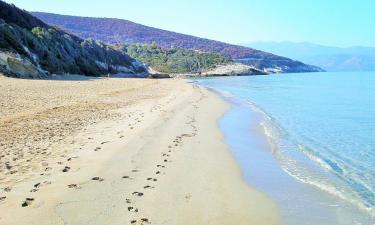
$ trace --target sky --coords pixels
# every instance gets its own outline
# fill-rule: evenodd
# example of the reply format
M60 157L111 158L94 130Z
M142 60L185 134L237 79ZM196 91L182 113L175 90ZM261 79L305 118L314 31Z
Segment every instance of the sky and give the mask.
M12 3L21 8L31 11L47 12L68 15L117 18L130 20L141 24L182 33L237 44L243 44L258 41L277 41L310 42L318 44L342 47L355 46L375 46L375 0L369 0L185 0L72 0L6 0L6 2Z

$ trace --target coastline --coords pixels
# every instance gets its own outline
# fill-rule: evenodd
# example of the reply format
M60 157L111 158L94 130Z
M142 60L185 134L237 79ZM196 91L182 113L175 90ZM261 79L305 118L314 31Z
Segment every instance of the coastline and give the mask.
M18 156L19 162L10 164L11 169L1 168L1 184L0 197L5 196L0 202L0 224L105 224L172 224L281 224L277 206L265 195L248 186L238 165L225 143L217 121L230 106L216 94L182 79L154 80L130 79L123 78L59 81L33 80L12 80L12 78L0 78L5 80L0 84L10 88L2 99L11 101L13 105L1 113L1 129L12 127L16 124L38 124L36 131L31 128L16 130L1 130L7 137L0 147L8 153ZM40 153L20 152L21 147L29 146L30 142L17 142L15 137L25 137L25 133L33 138L32 145L53 142L53 145L43 148ZM11 89L20 92L19 85L24 92L32 93L36 106L30 106L11 95ZM11 157L5 156L0 161L10 161ZM51 128L55 131L51 137L47 128ZM50 90L45 98L41 98L46 90ZM71 121L63 120L70 116L75 119ZM13 141L18 145L9 145ZM33 134L40 134L37 139Z
M269 113L256 105L262 101L254 102L250 95L242 90L256 90L260 92L264 90L263 86L256 82L259 77L255 78L248 78L204 79L195 81L200 85L210 89L219 94L232 108L220 119L219 124L225 138L225 142L230 146L231 151L242 170L246 181L250 186L266 194L278 204L283 224L323 224L373 224L373 219L367 210L353 203L321 187L319 183L311 183L312 180L299 178L319 178L325 176L325 173L317 173L315 177L309 175L310 169L321 169L313 161L302 153L294 150L294 145L286 145L287 141L293 141L283 136L285 132ZM296 175L290 172L294 169L306 169ZM330 176L328 181L334 181L335 177ZM245 85L253 82L253 86ZM317 181L324 183L323 179ZM285 152L292 149L293 151Z

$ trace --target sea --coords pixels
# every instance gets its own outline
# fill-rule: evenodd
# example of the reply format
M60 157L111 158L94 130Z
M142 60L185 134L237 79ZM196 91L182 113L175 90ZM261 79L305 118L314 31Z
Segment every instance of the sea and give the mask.
M232 106L218 122L232 153L238 162L249 185L264 193L276 202L279 207L283 223L287 225L375 225L375 72L326 72L322 73L306 73L208 78L192 80L196 83L220 94Z

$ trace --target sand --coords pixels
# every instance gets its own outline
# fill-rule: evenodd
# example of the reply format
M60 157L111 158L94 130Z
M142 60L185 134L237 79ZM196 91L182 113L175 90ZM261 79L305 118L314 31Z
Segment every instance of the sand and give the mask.
M63 224L112 224L211 225L280 224L278 208L268 197L248 186L244 181L240 170L223 139L217 121L229 107L224 101L214 94L185 80L175 79L160 80L116 78L106 79L89 79L77 76L66 77L62 80L22 80L0 77L0 224L36 224L40 225Z

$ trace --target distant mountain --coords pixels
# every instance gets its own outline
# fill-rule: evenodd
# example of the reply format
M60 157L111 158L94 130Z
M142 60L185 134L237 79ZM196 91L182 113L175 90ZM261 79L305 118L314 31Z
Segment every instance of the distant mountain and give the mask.
M362 71L375 70L375 47L355 47L343 48L326 46L303 42L305 43L282 42L254 42L256 43L244 44L247 46L282 55L311 64L316 65L328 71Z
M322 71L317 67L308 65L283 57L250 48L206 39L178 33L163 30L142 25L127 20L104 18L97 18L69 16L37 12L33 12L34 15L48 24L55 26L72 33L82 38L91 38L111 44L149 44L156 43L159 47L166 48L176 47L221 54L235 60L239 60L243 63L265 71L276 72L311 72Z
M51 27L27 12L18 8L12 4L8 4L0 0L0 71L8 75L26 78L27 77L44 77L51 73L57 73L62 74L67 73L97 76L105 74L109 71L113 73L121 72L132 73L139 73L146 72L146 68L140 63L123 52L112 47L93 40L84 40L59 29Z

